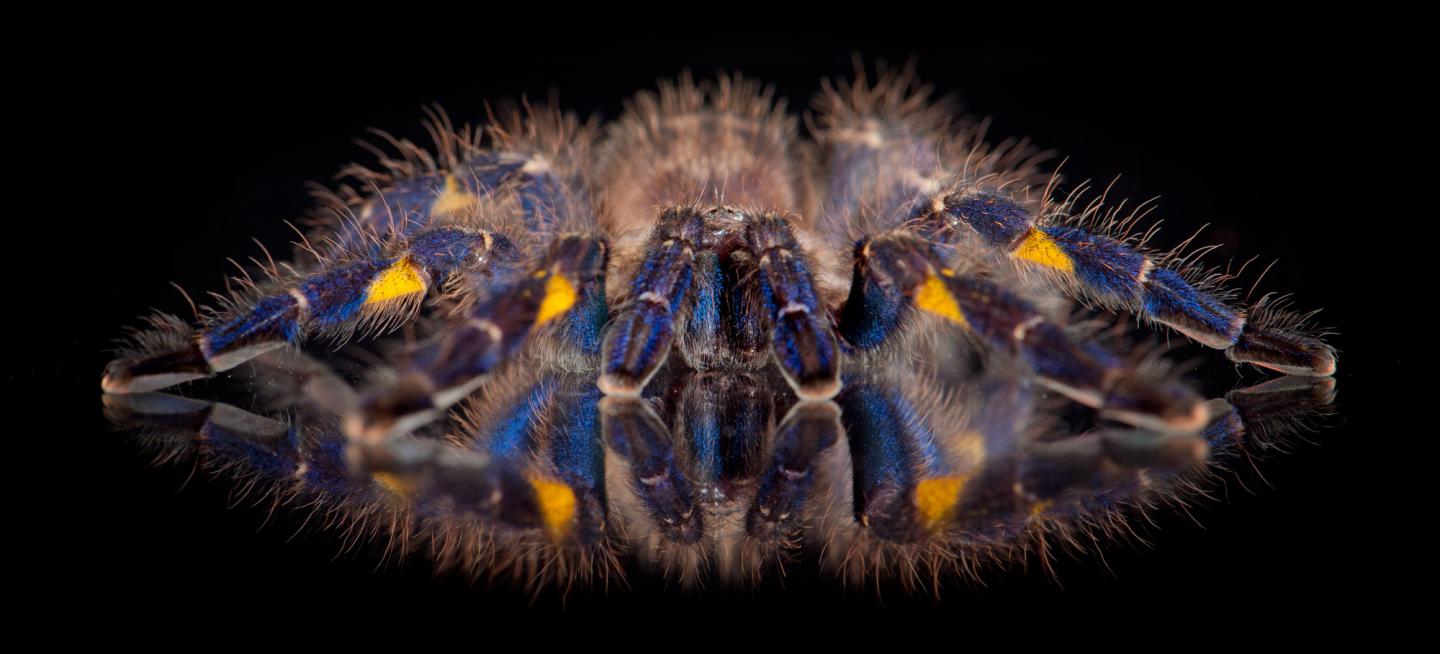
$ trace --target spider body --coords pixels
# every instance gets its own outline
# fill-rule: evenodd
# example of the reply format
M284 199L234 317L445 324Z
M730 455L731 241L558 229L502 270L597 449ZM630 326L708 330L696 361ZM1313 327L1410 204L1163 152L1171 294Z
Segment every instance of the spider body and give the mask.
M321 494L358 522L383 513L398 543L423 535L441 561L478 573L509 569L527 577L590 577L630 559L692 581L709 569L726 579L757 578L796 548L816 547L825 564L853 579L918 561L958 569L1018 557L1046 536L1116 521L1121 507L1175 495L1188 470L1244 430L1236 405L1206 401L1153 361L1070 320L1074 303L1135 313L1246 363L1322 379L1334 371L1334 351L1274 309L1242 310L1215 279L1202 279L1186 256L1154 254L1124 234L1129 221L1054 195L1029 147L984 145L979 127L953 119L907 72L825 89L813 142L801 139L797 121L754 82L724 76L708 87L685 80L639 97L606 133L550 108L514 111L480 133L434 120L435 154L402 141L380 171L351 170L362 185L328 197L329 215L302 244L312 262L269 266L270 277L226 298L195 330L163 317L107 369L102 386L120 414L173 416L234 459L251 462L279 497ZM152 392L244 365L291 382L276 404L309 415L329 415L328 427L301 433L260 417ZM356 392L299 354L273 351L317 336L339 342L413 322L428 305L433 334L397 353ZM1052 419L1057 403L1049 390L1118 424L1072 436ZM430 426L452 417L459 430L437 439ZM1277 412L1257 402L1251 428Z

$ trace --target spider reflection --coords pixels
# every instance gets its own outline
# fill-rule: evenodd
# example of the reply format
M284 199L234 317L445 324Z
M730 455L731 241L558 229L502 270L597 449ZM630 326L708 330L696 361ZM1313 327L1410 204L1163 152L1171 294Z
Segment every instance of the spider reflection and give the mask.
M1289 377L1231 391L1209 403L1210 425L1197 435L1165 434L1106 424L1034 424L1037 408L1056 401L1018 375L982 374L949 384L898 368L851 372L833 401L800 401L762 373L715 374L667 367L641 398L604 397L592 374L518 365L493 381L455 423L384 442L346 439L338 418L358 401L348 385L303 353L284 351L264 355L234 379L242 388L214 388L228 403L159 393L105 396L106 415L163 463L196 464L255 500L324 513L336 529L354 530L386 550L425 549L441 569L473 576L497 576L539 587L650 573L692 582L754 583L774 575L789 560L813 561L824 574L852 583L922 569L926 578L977 575L1071 543L1115 540L1140 510L1199 501L1206 484L1241 460L1260 458L1330 409L1334 379Z

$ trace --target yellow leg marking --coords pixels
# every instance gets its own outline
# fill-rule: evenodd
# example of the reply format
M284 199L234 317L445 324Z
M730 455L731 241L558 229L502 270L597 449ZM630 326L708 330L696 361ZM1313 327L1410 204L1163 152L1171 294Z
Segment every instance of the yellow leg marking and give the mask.
M568 534L576 517L577 501L574 491L566 483L540 478L533 478L530 483L535 490L543 523L548 533L557 540Z
M392 473L384 472L374 472L371 476L376 483L387 491L398 496L405 498L410 498L414 496L415 490L413 483Z
M546 284L545 294L537 315L536 324L540 325L565 313L577 302L578 294L574 286L562 274L552 274Z
M1015 257L1067 273L1074 271L1074 264L1072 260L1049 235L1038 229L1032 228L1013 253Z
M922 480L916 485L915 502L923 525L926 529L933 530L942 525L958 502L968 477L939 477Z
M960 325L968 327L968 323L964 316L961 312L957 301L939 277L932 272L917 290L914 300L917 307L923 310L936 314Z
M456 176L452 174L446 176L444 188L441 193L431 206L431 215L441 215L454 213L465 209L480 201L478 197L462 188Z
M365 304L374 304L417 293L425 293L426 285L421 269L406 256L381 273L368 289Z

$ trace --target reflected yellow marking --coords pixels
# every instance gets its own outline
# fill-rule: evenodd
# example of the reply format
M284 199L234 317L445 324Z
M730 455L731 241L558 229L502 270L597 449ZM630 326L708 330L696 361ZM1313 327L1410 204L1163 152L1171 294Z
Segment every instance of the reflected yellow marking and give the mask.
M577 500L573 489L565 483L542 478L532 478L531 484L535 491L542 521L548 533L557 540L568 534L575 520L577 511Z
M916 292L914 301L917 307L945 318L968 328L968 323L961 311L958 302L939 277L931 272Z
M1054 269L1069 273L1074 271L1074 263L1053 238L1041 230L1032 228L1013 253L1015 257Z
M408 257L404 257L382 272L371 284L367 292L365 304L374 304L417 293L425 293L426 285L421 269Z
M375 472L370 475L376 483L387 491L400 497L409 498L415 496L415 486L411 481L389 472Z
M1029 517L1033 519L1039 516L1053 506L1054 502L1051 500L1044 500L1036 503L1029 508L1028 513Z
M930 531L942 525L943 521L949 516L959 500L968 477L959 476L957 477L939 477L921 480L917 485L915 492L915 503L923 526Z
M547 282L544 296L536 320L536 324L540 325L565 313L577 302L578 294L574 286L562 274L552 274Z
M464 210L478 202L479 198L462 187L454 174L446 176L444 187L441 193L431 206L431 215L438 215L449 214Z

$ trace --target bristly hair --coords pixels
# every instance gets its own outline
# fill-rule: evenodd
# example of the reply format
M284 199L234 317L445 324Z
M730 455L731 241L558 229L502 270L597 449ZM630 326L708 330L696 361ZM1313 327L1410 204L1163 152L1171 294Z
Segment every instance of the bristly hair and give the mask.
M813 216L814 191L810 184L811 155L798 141L798 122L786 112L784 100L775 100L774 89L738 75L722 75L714 82L697 83L685 72L676 83L662 82L657 93L641 93L626 104L626 114L608 128L606 143L600 148L596 158L597 180L602 190L601 220L609 229L622 233L632 230L635 224L653 222L657 203L665 206L700 202L751 207L789 209L803 216Z
M348 166L296 242L293 260L278 261L262 246L189 321L157 312L131 333L102 378L106 413L119 425L139 428L145 450L232 483L236 500L297 513L307 525L339 530L344 550L376 542L382 563L426 555L440 571L534 591L609 588L640 572L692 590L713 583L762 586L802 561L844 584L933 591L950 582L983 583L996 571L1052 564L1058 556L1097 557L1114 543L1141 543L1156 511L1185 511L1231 477L1219 474L1280 450L1333 401L1334 349L1284 295L1266 294L1245 310L1231 282L1244 272L1200 263L1215 247L1151 249L1153 201L1131 206L1040 168L1051 156L1019 138L987 144L988 121L958 117L958 103L918 81L914 62L823 85L802 125L771 88L735 74L697 82L687 73L627 102L624 115L607 125L528 100L486 106L486 123L456 125L438 108L426 108L430 148L377 131L373 164ZM1243 362L1311 378L1263 383L1207 402L1183 377L1193 365L1130 326L1135 319L1156 323ZM247 407L153 392L197 379L243 382ZM312 343L334 348L404 328L404 336L321 355Z
M824 233L843 236L846 242L831 243L838 248L865 236L902 226L923 202L939 192L965 185L1026 195L1028 189L1039 186L1046 176L1038 167L1053 154L1033 148L1026 139L1008 139L992 146L986 140L989 120L974 121L960 113L958 100L952 96L933 98L933 87L918 82L914 60L894 71L879 63L873 84L857 58L855 80L822 81L822 90L811 103L816 115L807 119L818 144L830 152L829 195L821 214Z
M195 331L189 322L173 314L156 311L142 318L145 327L133 327L125 329L124 334L117 342L113 352L117 359L130 359L147 356L160 352L171 351L187 345L194 340Z

